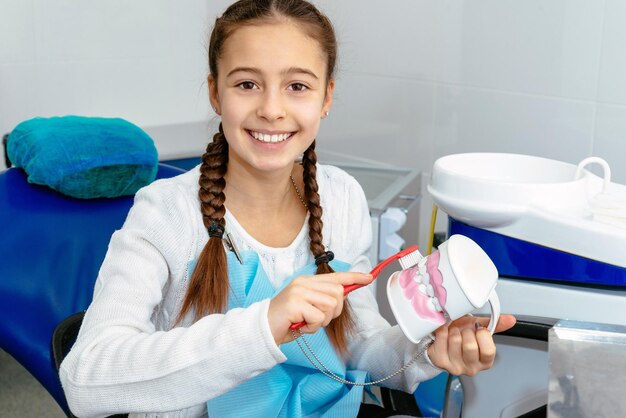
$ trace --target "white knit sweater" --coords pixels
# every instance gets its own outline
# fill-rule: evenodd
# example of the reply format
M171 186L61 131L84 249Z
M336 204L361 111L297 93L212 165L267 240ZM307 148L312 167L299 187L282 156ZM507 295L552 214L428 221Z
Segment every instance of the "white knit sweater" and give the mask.
M137 193L134 204L122 229L114 233L96 283L93 301L86 314L77 341L61 366L60 378L71 409L77 416L96 417L128 412L137 417L191 417L206 416L206 401L287 360L274 342L267 320L269 298L245 308L233 309L224 314L208 315L194 323L189 315L179 326L174 327L190 275L189 263L198 257L208 238L201 216L198 198L198 168L176 177L157 181ZM353 271L368 272L371 267L366 255L371 242L371 224L365 197L360 185L350 176L336 167L319 165L317 173L323 216L323 243L334 252L336 259L351 263ZM412 345L397 327L392 327L378 314L376 301L369 289L363 288L351 293L349 298L354 311L357 332L349 344L351 368L369 371L372 379L379 379L399 369L419 351L423 351L425 344ZM308 227L306 222L294 242L286 248L270 248L258 242L245 231L231 213L226 213L226 225L240 250L255 250L273 285L278 287L283 279L313 260L308 247ZM413 392L419 382L434 376L441 371L422 358L403 373L386 382L387 386Z

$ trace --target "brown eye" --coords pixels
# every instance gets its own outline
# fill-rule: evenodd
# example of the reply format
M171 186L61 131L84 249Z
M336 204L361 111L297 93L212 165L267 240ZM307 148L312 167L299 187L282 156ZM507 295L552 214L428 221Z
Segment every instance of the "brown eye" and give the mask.
M242 89L247 90L251 90L256 88L256 84L250 81L243 81L245 82L241 82L238 86Z
M293 91L298 92L302 92L308 89L308 87L301 83L294 83L289 86L289 88Z

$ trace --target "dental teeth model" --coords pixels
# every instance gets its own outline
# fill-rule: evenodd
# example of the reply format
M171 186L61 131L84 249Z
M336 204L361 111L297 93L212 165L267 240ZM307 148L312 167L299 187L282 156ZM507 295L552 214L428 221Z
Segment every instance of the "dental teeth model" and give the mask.
M445 323L445 317L444 310L446 302L447 293L443 285L443 279L438 267L440 257L438 252L435 252L428 257L421 259L417 266L395 273L399 275L399 282L400 286L403 290L403 295L406 299L411 301L411 305L417 315L422 318L440 324Z

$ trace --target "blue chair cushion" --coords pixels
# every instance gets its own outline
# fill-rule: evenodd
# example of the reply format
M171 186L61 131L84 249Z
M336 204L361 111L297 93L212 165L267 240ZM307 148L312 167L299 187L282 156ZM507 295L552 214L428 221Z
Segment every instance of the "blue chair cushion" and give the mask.
M23 168L28 175L28 182L46 185L68 196L85 199L132 195L140 188L152 182L157 172L158 158L157 151L153 141L141 128L123 119L74 116L30 119L19 124L9 135L7 146L8 156L14 166Z

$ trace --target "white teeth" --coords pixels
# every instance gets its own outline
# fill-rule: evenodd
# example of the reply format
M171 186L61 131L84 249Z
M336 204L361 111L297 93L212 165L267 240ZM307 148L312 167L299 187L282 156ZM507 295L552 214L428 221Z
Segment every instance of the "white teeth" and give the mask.
M430 283L430 277L428 273L425 273L422 278L422 282L427 285Z
M431 298L434 297L434 290L432 286L433 285L428 284L426 287L426 292Z
M414 274L413 276L413 280L417 283L421 283L422 279L422 275L420 274Z
M274 143L281 142L287 139L292 135L288 133L278 134L272 134L274 135L265 134L253 131L250 131L250 132L254 138L260 141L268 143Z
M422 275L427 273L427 269L425 265L426 264L422 264L418 265L418 270L421 275L422 273Z
M418 291L423 294L429 297L427 302L428 306L432 308L433 311L443 312L443 308L442 308L438 299L435 295L433 286L429 284L424 284L423 282L418 285Z
M443 312L443 309L440 304L437 298L432 298L433 303L437 311L442 312Z

